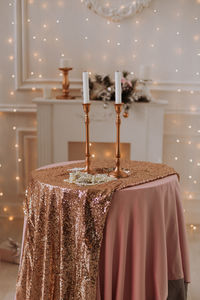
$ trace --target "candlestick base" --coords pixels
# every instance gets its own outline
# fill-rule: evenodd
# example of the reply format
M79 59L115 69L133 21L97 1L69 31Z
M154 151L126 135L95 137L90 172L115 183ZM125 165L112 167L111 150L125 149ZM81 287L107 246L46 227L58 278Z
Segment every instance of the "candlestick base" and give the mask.
M129 176L127 173L121 170L117 169L116 168L113 172L109 173L109 174L110 177L119 178L117 179L121 178L125 178Z

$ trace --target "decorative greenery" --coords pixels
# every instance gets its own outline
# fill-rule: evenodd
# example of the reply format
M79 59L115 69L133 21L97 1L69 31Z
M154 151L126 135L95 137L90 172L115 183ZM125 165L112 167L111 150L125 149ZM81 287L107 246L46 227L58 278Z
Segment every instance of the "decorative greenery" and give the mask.
M90 91L90 98L91 100L95 100L104 101L104 106L106 107L109 101L115 101L115 82L111 79L109 75L104 76L97 74L95 74L93 81L90 77L89 83ZM122 83L122 101L125 105L124 110L124 117L128 117L128 111L130 107L130 105L134 102L149 102L150 100L149 98L142 93L136 89L138 83L138 79L134 78L130 78L130 73L126 71L123 71Z
M89 81L90 93L90 98L91 100L95 100L104 101L104 106L106 107L108 102L111 101L115 101L115 82L111 79L109 75L103 76L98 74L97 73L92 81L91 77ZM149 102L150 100L142 94L137 91L136 87L138 83L138 79L134 78L130 78L130 73L127 71L123 71L123 75L121 83L122 87L122 101L125 105L124 110L124 117L128 117L128 111L130 107L130 106L134 101L137 102Z

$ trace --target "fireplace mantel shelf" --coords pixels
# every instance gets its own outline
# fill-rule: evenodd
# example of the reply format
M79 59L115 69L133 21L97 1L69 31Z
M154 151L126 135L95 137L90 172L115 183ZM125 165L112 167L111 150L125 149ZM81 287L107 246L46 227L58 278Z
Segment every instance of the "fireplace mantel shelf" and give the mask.
M83 102L82 98L72 99L65 100L55 99L36 98L32 101L37 104L43 103L45 104L49 103L50 104L71 104L69 103L78 104L82 104ZM153 101L146 103L148 102L134 102L133 105L141 105L156 106L160 106L167 105L168 103L168 101L164 100L151 100ZM101 101L97 101L93 100L92 99L91 104L97 104L101 105L104 103ZM110 104L114 104L114 102L110 102Z
M84 114L82 105L82 99L68 100L49 99L41 98L37 98L32 101L37 105L38 141L38 166L42 166L48 164L65 161L69 160L69 142L85 142ZM121 131L121 143L130 143L130 158L133 160L139 160L155 162L162 162L163 130L164 111L168 102L164 100L156 100L149 103L133 103L130 109L129 118L122 118ZM113 103L110 103L105 110L102 101L92 101L90 116L90 142L102 142L115 143L116 134L115 120L116 116Z

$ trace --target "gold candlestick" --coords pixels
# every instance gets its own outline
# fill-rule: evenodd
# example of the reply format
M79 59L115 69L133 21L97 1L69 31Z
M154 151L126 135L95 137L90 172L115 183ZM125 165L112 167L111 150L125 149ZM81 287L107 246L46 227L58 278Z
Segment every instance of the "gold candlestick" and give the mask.
M90 103L85 103L84 102L83 107L85 114L85 121L86 137L86 141L85 156L86 166L84 171L90 174L91 173L90 164L90 156L89 139L89 115L90 107Z
M61 95L59 95L55 98L58 99L75 99L75 97L70 95L69 92L70 92L69 89L70 84L69 81L69 71L70 71L74 68L59 68L59 70L63 72L62 90L63 94Z
M120 127L121 123L120 112L121 114L123 104L115 104L116 118L117 135L116 148L116 166L114 171L109 174L112 177L119 178L123 178L128 177L128 174L122 171L120 165L120 156L121 158L120 149Z

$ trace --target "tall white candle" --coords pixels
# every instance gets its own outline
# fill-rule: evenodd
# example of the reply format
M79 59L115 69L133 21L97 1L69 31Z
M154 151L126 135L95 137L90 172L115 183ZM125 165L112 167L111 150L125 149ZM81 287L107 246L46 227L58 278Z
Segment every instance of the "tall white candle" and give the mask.
M60 60L59 67L62 68L70 68L71 66L71 60L69 59L64 58L60 58Z
M82 74L83 80L83 103L86 104L90 102L89 93L89 79L88 72L83 72L83 76Z
M115 103L117 104L121 104L122 100L122 96L121 85L122 73L118 71L116 72L115 73Z

